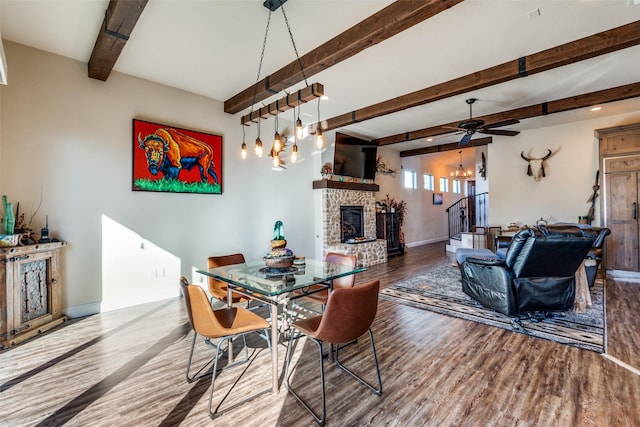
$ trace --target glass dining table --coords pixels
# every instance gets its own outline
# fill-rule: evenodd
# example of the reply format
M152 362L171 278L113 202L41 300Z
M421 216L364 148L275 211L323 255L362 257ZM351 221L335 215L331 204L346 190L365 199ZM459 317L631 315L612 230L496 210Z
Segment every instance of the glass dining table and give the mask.
M255 261L207 269L198 269L198 273L226 282L228 286L228 298L230 303L232 291L269 304L271 315L272 370L272 390L274 394L279 392L278 358L277 345L279 341L279 323L278 308L283 307L283 313L289 300L326 288L332 289L332 280L342 277L358 273L366 270L366 268L306 259L305 264L293 266L289 269L281 270L275 270L265 266L264 260Z

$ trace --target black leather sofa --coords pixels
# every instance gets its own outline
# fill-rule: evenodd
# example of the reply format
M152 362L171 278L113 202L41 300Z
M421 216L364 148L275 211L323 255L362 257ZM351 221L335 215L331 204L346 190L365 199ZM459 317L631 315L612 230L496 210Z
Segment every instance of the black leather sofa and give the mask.
M573 307L575 296L575 275L576 271L591 249L598 236L598 232L591 228L584 228L574 225L555 225L521 230L512 238L504 259L495 256L483 257L469 256L461 262L462 288L464 292L483 305L506 315L516 315L538 311L566 311Z

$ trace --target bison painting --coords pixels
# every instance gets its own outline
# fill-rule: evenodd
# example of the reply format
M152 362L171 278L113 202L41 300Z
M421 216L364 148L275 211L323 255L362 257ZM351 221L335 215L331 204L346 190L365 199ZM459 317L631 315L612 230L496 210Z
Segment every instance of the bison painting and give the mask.
M216 185L219 181L215 169L215 165L213 161L213 151L210 146L196 139L171 128L159 128L155 133L147 135L143 138L138 134L139 147L145 151L149 172L154 175L162 173L166 179L173 180L178 178L182 169L190 171L196 165L199 169L201 181L208 182L210 177Z

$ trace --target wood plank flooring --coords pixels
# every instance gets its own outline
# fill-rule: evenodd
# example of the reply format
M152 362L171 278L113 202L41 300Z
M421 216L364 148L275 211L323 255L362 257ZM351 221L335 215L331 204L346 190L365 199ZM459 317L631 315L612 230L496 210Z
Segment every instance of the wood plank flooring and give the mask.
M640 426L640 343L640 284L609 280L606 287L608 355L636 368L635 372L596 353L534 338L381 300L373 327L383 380L383 394L379 398L343 372L326 363L328 425L405 426ZM192 336L180 298L99 314L75 321L0 353L0 426L203 426L312 426L316 423L283 387L277 396L267 392L247 402L250 396L270 388L271 360L264 340L250 337L251 362L219 373L213 403L222 413L212 422L207 413L209 378L190 384L183 377ZM452 262L441 243L411 248L405 256L393 258L386 264L372 267L357 277L357 283L379 278L383 287L424 270ZM303 395L317 402L320 394L315 344L301 339L296 344L294 361L299 362L292 381ZM366 336L340 353L345 363L370 379L374 378L369 340ZM205 361L213 349L199 341L196 350L196 363ZM286 346L278 345L279 363L284 364ZM236 355L241 351L240 342L236 343Z

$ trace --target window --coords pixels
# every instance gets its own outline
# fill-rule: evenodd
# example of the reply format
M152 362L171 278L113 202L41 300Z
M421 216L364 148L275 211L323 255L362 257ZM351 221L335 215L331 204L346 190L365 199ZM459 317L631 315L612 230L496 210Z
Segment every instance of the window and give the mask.
M444 177L440 177L440 186L439 188L441 192L448 192L449 190L449 183L448 178Z
M405 170L403 174L404 182L404 188L408 188L415 189L417 188L417 180L416 173L415 171L411 171Z
M459 180L453 180L452 183L452 192L455 193L461 193L461 181Z
M423 185L425 190L434 190L434 179L433 175L429 174L424 174L423 177L424 183Z

